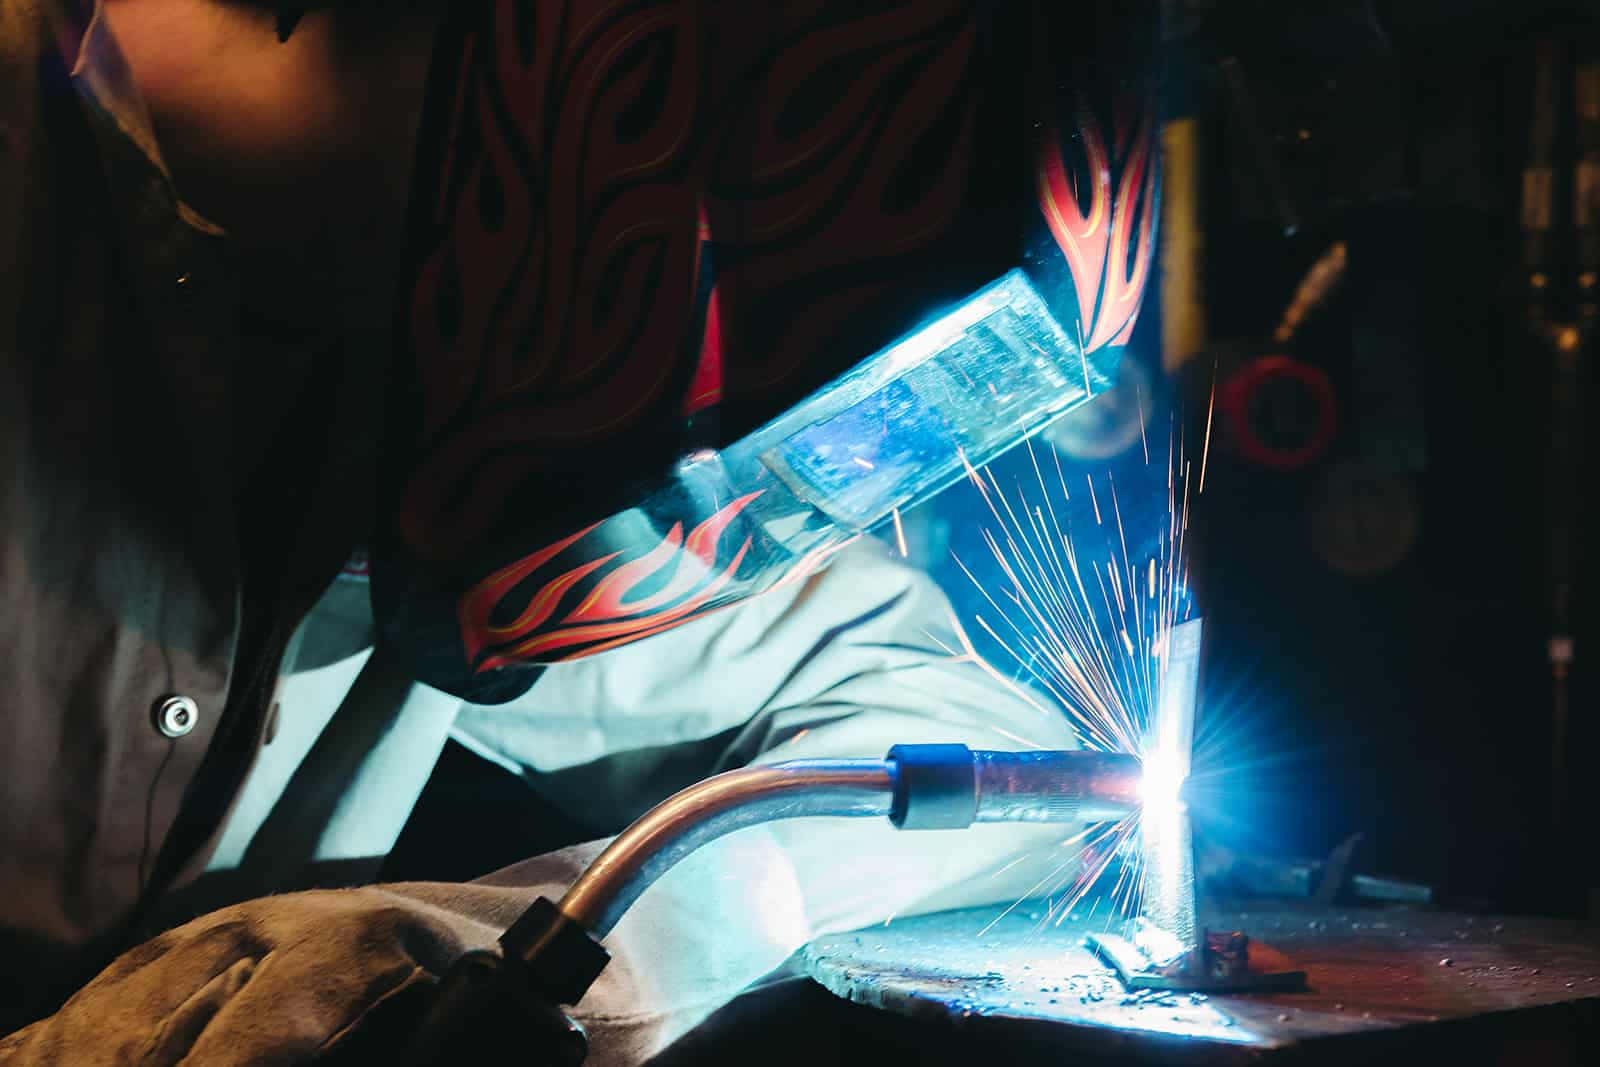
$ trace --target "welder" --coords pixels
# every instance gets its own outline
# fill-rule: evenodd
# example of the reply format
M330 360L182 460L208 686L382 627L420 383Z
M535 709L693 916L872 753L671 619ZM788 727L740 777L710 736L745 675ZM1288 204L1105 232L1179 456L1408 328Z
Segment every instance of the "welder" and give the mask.
M0 1031L0 1063L293 1061L338 1046L496 933L534 897L571 882L594 845L547 855L484 881L248 896L298 887L298 862L383 852L399 829L449 731L520 772L600 768L565 780L570 802L628 814L660 792L641 753L740 731L696 771L804 756L881 756L887 743L956 740L987 748L1071 746L1065 721L966 653L938 590L858 535L935 486L961 443L993 452L1034 413L975 430L898 379L823 421L803 414L865 359L982 292L1012 300L995 313L1049 321L1082 364L1085 400L1130 337L1150 264L1157 191L1148 78L1152 23L1122 8L944 0L877 8L536 0L282 8L209 0L0 0L0 247L5 247L0 597L3 841L0 845ZM609 940L616 961L585 1003L598 1060L644 1057L822 930L1015 892L1060 829L961 831L963 845L823 822L741 833L703 851L648 892ZM241 873L228 906L172 930L175 894L228 852ZM295 668L338 660L349 636L377 643L354 682L296 686ZM833 463L828 428L876 449ZM328 723L287 762L280 747L310 721ZM998 362L1023 325L982 340ZM739 446L787 426L741 468Z

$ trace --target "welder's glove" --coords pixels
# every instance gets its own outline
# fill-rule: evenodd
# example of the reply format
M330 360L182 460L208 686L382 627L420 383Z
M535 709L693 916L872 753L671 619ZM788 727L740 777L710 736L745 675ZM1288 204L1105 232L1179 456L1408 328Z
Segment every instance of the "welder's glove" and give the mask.
M381 888L300 893L266 898L223 909L168 932L124 954L52 1016L0 1042L0 1063L8 1067L66 1064L190 1064L223 1065L303 1062L350 1031L374 1008L394 998L412 999L465 948L492 944L497 928Z
M56 1014L0 1041L0 1067L53 1067L120 1064L237 1067L244 1065L372 1062L371 1049L404 1047L404 1036L420 1015L433 984L464 950L492 947L498 935L540 894L556 900L603 847L597 842L538 857L475 884L412 883L277 895L229 907L190 922L127 952L74 996ZM586 1067L621 1067L641 1062L688 1021L697 1020L750 980L743 970L725 973L713 963L688 986L641 979L659 968L662 953L714 958L715 951L694 941L707 935L703 916L687 923L684 890L700 893L703 908L753 893L763 898L783 931L803 926L792 886L772 883L763 849L748 850L737 843L684 865L675 891L646 895L606 941L613 960L573 1014L586 1027L594 1044ZM763 930L717 930L717 940L756 940L759 955L771 956Z

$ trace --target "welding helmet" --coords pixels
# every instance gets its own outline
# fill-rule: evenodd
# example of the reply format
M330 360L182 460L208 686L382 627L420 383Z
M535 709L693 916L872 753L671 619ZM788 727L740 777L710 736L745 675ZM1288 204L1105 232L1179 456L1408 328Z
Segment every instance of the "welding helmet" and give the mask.
M373 598L387 640L410 652L424 681L482 704L512 698L532 682L535 666L635 642L811 572L839 548L1111 386L1151 269L1158 173L1150 76L1156 36L1152 5L991 3L957 0L860 6L483 0L454 6L438 39L421 132L398 314L399 363L390 399L380 536L373 545Z

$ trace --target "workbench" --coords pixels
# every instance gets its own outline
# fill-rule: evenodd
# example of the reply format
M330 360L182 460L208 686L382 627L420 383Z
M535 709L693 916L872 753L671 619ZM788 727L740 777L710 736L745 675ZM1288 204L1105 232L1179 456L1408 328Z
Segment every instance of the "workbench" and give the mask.
M1575 922L1376 910L1202 912L1206 928L1240 930L1289 954L1310 975L1308 992L1246 995L1127 994L1112 973L1082 945L1083 935L1105 922L1046 920L1041 906L1018 908L995 924L994 908L918 917L814 941L795 962L815 982L781 985L740 998L688 1039L664 1063L693 1062L712 1053L772 1067L782 1064L982 1063L1339 1064L1422 1063L1567 1064L1600 1065L1600 929Z

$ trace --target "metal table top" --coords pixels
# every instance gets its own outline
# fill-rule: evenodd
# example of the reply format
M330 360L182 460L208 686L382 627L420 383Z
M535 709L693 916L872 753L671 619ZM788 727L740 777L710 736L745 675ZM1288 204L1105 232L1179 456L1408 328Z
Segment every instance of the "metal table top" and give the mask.
M1585 1035L1567 1044L1591 1050L1600 1025L1600 932L1583 924L1550 920L1504 919L1396 911L1241 912L1201 914L1209 929L1239 929L1288 953L1309 972L1310 992L1202 998L1179 994L1129 996L1107 968L1081 945L1089 923L1042 924L1042 911L1018 909L986 931L996 909L952 912L895 921L885 926L817 939L804 953L804 967L817 982L840 997L897 1014L1101 1051L1120 1051L1165 1062L1252 1062L1315 1045L1346 1054L1383 1045L1370 1038L1403 1034L1412 1041L1445 1024L1487 1020L1501 1029L1537 1018L1536 1032ZM1457 1026L1449 1039L1470 1037Z

